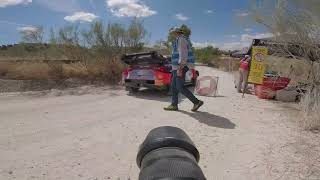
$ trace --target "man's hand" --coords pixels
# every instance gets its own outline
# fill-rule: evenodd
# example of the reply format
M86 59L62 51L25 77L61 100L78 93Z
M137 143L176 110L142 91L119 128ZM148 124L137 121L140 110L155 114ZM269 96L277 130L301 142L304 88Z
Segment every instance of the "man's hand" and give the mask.
M183 77L183 71L180 67L177 71L177 76L179 77Z
M179 66L179 67L177 71L178 78L179 77L183 77L183 68L187 65L182 64L180 65Z

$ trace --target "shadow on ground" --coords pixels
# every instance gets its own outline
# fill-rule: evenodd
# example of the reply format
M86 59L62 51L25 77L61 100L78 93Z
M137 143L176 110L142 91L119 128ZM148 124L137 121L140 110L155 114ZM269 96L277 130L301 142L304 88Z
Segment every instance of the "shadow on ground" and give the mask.
M157 101L164 102L169 102L171 97L164 92L156 90L148 89L143 89L136 92L128 92L128 96L130 96L141 99Z
M220 116L214 115L210 113L206 112L199 112L193 113L181 110L180 112L189 116L197 120L201 123L205 124L209 126L214 127L226 129L235 129L236 125L228 119Z
M143 89L136 92L135 93L129 92L128 95L130 96L141 99L157 101L163 102L167 102L170 103L171 101L171 97L166 91L162 91L150 89ZM187 99L182 95L180 93L179 98L179 102L180 102L185 99Z

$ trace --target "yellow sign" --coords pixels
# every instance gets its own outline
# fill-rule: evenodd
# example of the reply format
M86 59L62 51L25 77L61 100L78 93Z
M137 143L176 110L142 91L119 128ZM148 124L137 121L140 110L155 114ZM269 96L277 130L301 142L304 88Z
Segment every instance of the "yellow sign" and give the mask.
M266 70L266 58L268 54L268 48L259 46L256 46L252 48L252 59L249 74L248 81L249 83L258 84L263 84L264 75Z

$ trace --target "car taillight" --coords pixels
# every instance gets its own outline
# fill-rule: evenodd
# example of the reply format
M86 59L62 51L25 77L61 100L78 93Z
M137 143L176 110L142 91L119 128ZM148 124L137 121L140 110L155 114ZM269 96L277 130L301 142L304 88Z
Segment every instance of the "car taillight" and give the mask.
M157 79L162 79L166 78L166 76L165 78L166 74L170 73L170 72L167 67L161 66L159 67L155 67L153 68L155 72L155 74Z
M156 73L156 79L159 79L157 80L162 79L164 78L163 73L158 73L160 72Z
M132 68L128 68L124 70L122 74L123 76L123 78L127 78L129 74L130 71L132 71Z
M192 69L192 78L194 78L198 75L196 75L196 70L194 69Z
M157 67L154 69L160 72L167 72L167 69L164 67Z

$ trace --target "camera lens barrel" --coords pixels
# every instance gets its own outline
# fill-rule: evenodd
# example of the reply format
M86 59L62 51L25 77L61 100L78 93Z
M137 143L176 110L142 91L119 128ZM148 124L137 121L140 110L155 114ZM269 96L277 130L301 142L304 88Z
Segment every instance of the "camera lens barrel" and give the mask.
M145 140L141 145L137 157L137 166L141 169L139 177L139 180L205 180L203 173L198 164L200 157L199 152L192 141L189 137L184 131L180 129L175 127L166 126L154 129L149 133Z

